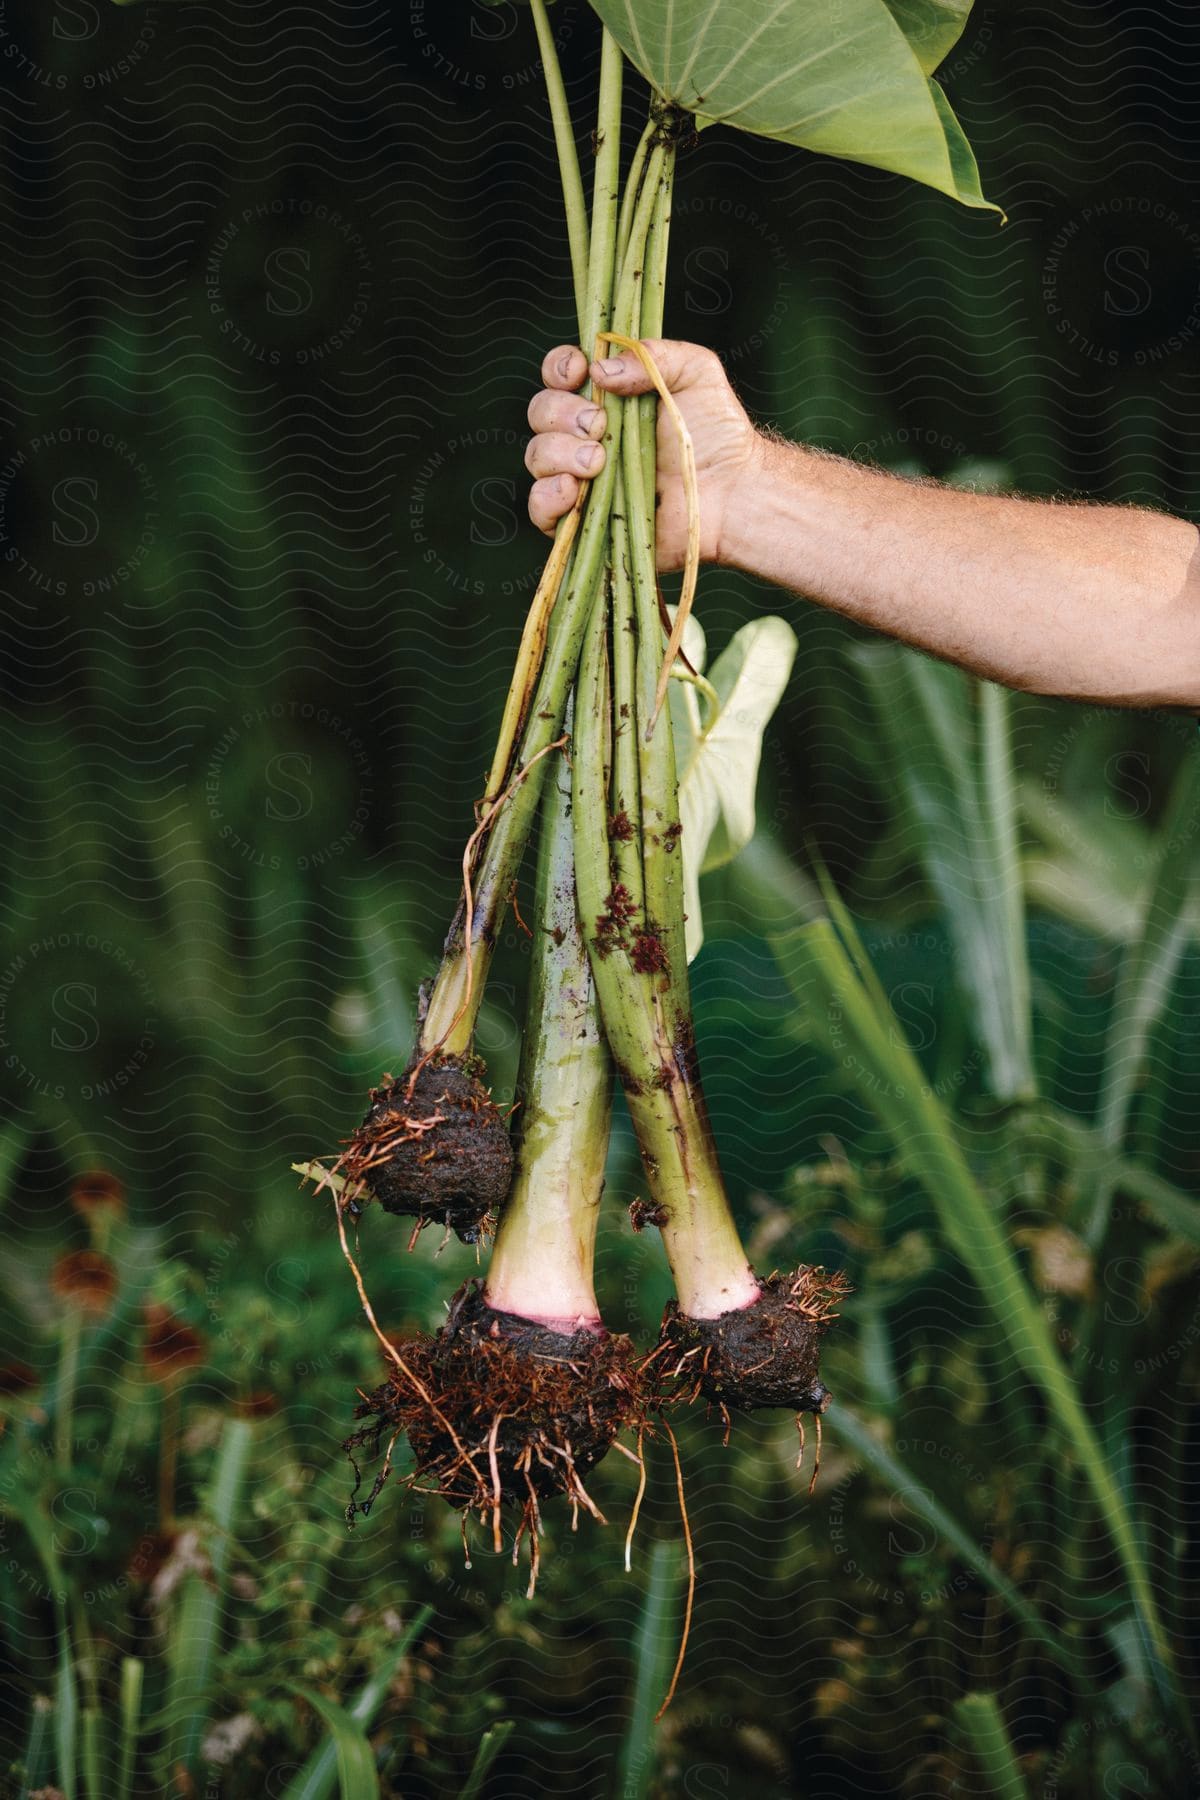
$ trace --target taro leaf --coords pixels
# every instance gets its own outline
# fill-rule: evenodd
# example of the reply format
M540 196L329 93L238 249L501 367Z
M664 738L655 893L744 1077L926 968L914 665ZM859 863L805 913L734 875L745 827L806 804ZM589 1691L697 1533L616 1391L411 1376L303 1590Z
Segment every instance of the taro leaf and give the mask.
M972 0L886 0L888 9L905 35L925 74L931 75L957 42L964 29L972 7Z
M595 9L636 67L664 98L695 114L698 128L717 123L908 176L975 207L986 207L973 154L942 90L931 78L931 71L957 40L967 16L966 0L840 0L836 9L802 0L592 0Z
M778 705L790 674L797 647L796 635L784 620L770 616L753 621L739 630L713 666L708 678L717 700L703 701L691 683L677 683L672 712L676 736L689 961L696 955L703 941L699 875L732 861L754 835L755 797L763 734ZM703 669L703 640L689 625L683 648L695 671Z

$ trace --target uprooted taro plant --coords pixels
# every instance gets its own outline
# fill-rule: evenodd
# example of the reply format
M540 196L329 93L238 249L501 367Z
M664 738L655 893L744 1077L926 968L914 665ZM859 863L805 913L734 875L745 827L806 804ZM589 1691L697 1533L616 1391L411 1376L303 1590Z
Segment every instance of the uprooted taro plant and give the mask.
M818 1421L830 1398L819 1377L819 1348L845 1290L841 1277L811 1267L763 1276L750 1267L727 1201L699 1078L687 965L699 941L698 873L737 853L750 836L761 736L789 674L796 639L780 619L758 619L703 674L702 636L691 615L700 530L691 442L645 343L662 335L673 174L679 149L715 120L911 175L973 205L983 205L969 149L931 72L966 22L960 3L910 9L852 0L853 25L831 40L817 9L795 8L748 35L744 7L730 0L594 1L604 23L590 213L544 0L532 0L566 202L580 342L596 355L612 344L640 359L655 390L640 398L592 397L606 409L605 464L561 523L526 623L487 784L463 858L463 893L405 1072L387 1077L335 1163L296 1165L334 1192L338 1227L371 1325L376 1325L346 1234L368 1201L413 1221L409 1248L429 1223L476 1243L495 1235L486 1275L456 1293L438 1334L397 1348L381 1334L388 1378L362 1403L351 1449L387 1447L364 1511L387 1478L397 1436L407 1434L421 1485L489 1524L498 1546L506 1508L536 1567L543 1506L556 1495L595 1515L587 1475L614 1445L639 1462L646 1435L668 1425L669 1406L703 1400L720 1412L787 1407ZM677 1288L656 1344L643 1351L604 1329L591 1274L616 1068L639 1142L646 1186L633 1218L659 1229ZM472 1041L494 942L536 820L539 826L532 981L513 1131L491 1098ZM688 503L690 550L673 619L660 596L654 555L657 433L677 433ZM623 172L621 121L625 54L650 84L649 117Z

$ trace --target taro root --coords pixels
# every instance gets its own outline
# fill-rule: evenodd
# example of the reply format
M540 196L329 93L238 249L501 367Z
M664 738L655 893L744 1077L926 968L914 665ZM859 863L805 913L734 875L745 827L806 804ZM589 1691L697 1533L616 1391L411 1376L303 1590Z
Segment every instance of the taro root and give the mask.
M583 1479L603 1457L622 1428L644 1419L640 1359L629 1339L590 1322L564 1332L490 1306L481 1281L471 1279L454 1295L445 1326L435 1335L404 1344L388 1380L363 1401L355 1415L372 1421L346 1441L349 1452L363 1445L376 1454L382 1438L406 1434L415 1458L414 1484L437 1493L454 1507L491 1519L498 1538L501 1507L515 1506L534 1543L540 1530L540 1501L558 1493L600 1518ZM350 1516L367 1512L389 1473L387 1461L365 1501L351 1501Z
M704 1399L721 1408L727 1417L730 1409L747 1412L762 1408L788 1408L797 1413L823 1414L831 1398L818 1373L821 1342L837 1314L837 1308L847 1289L843 1277L806 1265L787 1275L773 1274L762 1282L756 1301L713 1318L689 1318L673 1300L666 1308L660 1340L659 1383L671 1382L680 1397Z
M503 1116L480 1079L476 1059L433 1057L417 1068L415 1083L410 1070L372 1091L370 1107L338 1164L352 1190L361 1182L387 1212L415 1218L419 1227L434 1222L454 1231L464 1243L476 1243L504 1200L512 1180L513 1151Z

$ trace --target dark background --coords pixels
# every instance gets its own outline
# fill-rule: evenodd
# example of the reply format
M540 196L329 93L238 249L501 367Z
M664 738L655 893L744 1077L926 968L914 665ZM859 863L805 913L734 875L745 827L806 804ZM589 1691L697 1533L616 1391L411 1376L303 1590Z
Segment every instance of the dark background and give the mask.
M151 1290L204 1333L212 1354L185 1407L180 1508L194 1506L224 1413L254 1398L262 1414L240 1607L221 1644L212 1717L254 1716L254 1747L209 1792L280 1793L318 1729L282 1686L293 1677L353 1690L392 1611L435 1602L418 1669L390 1704L394 1792L458 1791L487 1718L519 1719L487 1793L649 1791L612 1772L625 1736L645 1578L618 1572L629 1480L606 1471L610 1531L560 1532L532 1605L489 1553L463 1575L453 1522L392 1490L352 1541L339 1521L347 1475L337 1447L373 1361L322 1202L297 1189L289 1161L335 1150L382 1071L404 1062L417 982L435 966L522 619L546 546L524 517L525 410L544 349L572 336L568 254L531 22L514 7L431 0L161 0L119 11L85 0L3 1L0 67L6 77L0 515L5 584L0 997L10 1354L51 1379L60 1329L45 1285L53 1258L88 1241L66 1194L81 1169L108 1168L128 1187L130 1227L152 1250ZM887 176L715 129L679 161L667 330L717 348L753 414L790 435L898 469L1198 514L1200 19L1185 5L978 5L942 74L1007 225ZM997 1684L1032 1793L1091 1793L1109 1725L1009 1643L980 1589L836 1444L811 1506L790 1468L788 1421L744 1425L730 1451L699 1422L684 1438L702 1575L693 1648L652 1778L668 1793L915 1796L965 1791L946 1716L964 1687ZM765 1260L853 1265L905 1242L920 1262L928 1226L849 1097L797 1035L763 932L812 915L809 848L818 846L891 978L931 983L930 1054L979 1089L945 944L843 627L802 600L709 570L698 603L712 647L766 604L799 633L797 669L764 751L759 839L743 866L710 882L706 948L694 969L706 1079L738 1216ZM1106 1009L1164 796L1195 735L1190 720L1018 697L1014 702L1040 1063L1048 1091L1088 1118ZM1016 1554L1000 1417L987 1409L985 1326L947 1314L933 1277L893 1319L918 1463L982 1542ZM1195 949L1188 950L1159 1063L1158 1165L1197 1189ZM386 1219L367 1220L363 1266L389 1327L432 1326L469 1253L404 1255ZM49 1609L21 1590L30 1551L17 1534L6 1571L6 1754L20 1755L32 1697L54 1683ZM630 1239L614 1204L602 1237L601 1291L611 1323L647 1335L669 1290L656 1241ZM526 955L513 927L479 1031L499 1098L511 1098ZM583 136L595 89L599 27L583 0L557 0L553 22ZM1152 1746L1114 1752L1128 1794L1182 1792L1190 1766L1163 1726ZM94 1608L101 1670L154 1635L142 1590ZM90 1583L147 1519L111 1518L89 1463L95 1517L77 1580ZM829 1385L862 1398L853 1302ZM127 1432L153 1479L157 1402L141 1393ZM847 1200L828 1153L848 1144L871 1193ZM651 1486L647 1535L673 1535L666 1467ZM623 1129L609 1187L619 1203L635 1191ZM311 1558L324 1572L314 1593L289 1591Z

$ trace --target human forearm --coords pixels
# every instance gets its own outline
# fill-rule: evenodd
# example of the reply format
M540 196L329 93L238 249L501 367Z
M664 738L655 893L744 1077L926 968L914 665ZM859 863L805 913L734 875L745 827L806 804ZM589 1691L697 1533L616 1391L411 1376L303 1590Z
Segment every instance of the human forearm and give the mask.
M1168 517L1124 508L1048 503L966 492L900 478L765 436L725 518L718 551L721 562L795 590L855 620L1017 688L1112 704L1200 706L1200 547L1194 527Z

